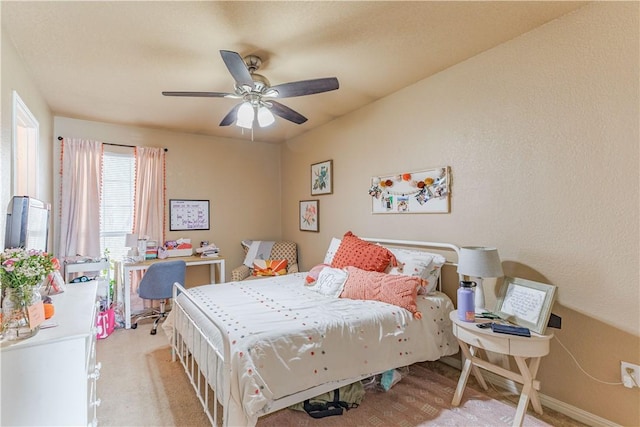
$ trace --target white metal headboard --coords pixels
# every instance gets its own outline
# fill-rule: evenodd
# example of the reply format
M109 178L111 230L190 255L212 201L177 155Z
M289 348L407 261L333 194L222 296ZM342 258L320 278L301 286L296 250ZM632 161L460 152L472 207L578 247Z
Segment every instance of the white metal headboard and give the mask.
M448 243L421 241L401 240L361 237L361 239L372 243L377 243L389 245L419 248L426 249L439 249L456 252L456 263L447 260L446 264L451 265L456 265L460 255L460 248L456 245ZM437 289L442 291L442 275L439 276ZM458 280L462 280L461 274Z

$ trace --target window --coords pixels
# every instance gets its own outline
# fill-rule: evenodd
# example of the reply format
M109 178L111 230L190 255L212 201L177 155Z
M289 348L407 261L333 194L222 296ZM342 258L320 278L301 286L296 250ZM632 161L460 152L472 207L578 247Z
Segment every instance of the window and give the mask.
M100 232L101 254L108 250L111 259L120 259L126 255L128 250L125 246L126 234L132 233L134 212L135 161L133 149L105 145L103 157L101 216L101 228Z
M30 196L38 199L38 163L39 123L22 100L16 91L13 91L13 130L14 164L14 195Z

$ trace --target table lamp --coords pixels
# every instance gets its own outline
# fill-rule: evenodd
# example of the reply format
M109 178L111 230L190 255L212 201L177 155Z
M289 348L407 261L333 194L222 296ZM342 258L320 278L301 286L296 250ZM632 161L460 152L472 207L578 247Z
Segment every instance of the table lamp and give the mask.
M475 309L476 313L480 313L484 311L485 301L483 286L483 278L503 277L503 272L498 252L496 248L482 247L462 247L460 251L457 270L459 274L475 279L477 285L475 289Z
M125 247L129 248L128 255L130 257L137 257L138 255L138 235L136 234L126 234L125 241Z

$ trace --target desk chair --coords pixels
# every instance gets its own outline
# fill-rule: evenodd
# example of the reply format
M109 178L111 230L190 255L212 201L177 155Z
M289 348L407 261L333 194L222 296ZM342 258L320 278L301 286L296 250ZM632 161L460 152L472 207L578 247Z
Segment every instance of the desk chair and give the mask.
M155 322L151 331L151 335L156 335L158 323L165 318L167 314L166 309L166 300L172 298L173 294L173 284L177 282L184 285L186 269L186 262L179 260L174 261L163 261L152 264L146 271L138 287L138 294L142 299L160 300L160 305L159 310L153 309L149 312L143 313L137 316L131 326L132 329L136 329L138 321L143 319L156 318Z

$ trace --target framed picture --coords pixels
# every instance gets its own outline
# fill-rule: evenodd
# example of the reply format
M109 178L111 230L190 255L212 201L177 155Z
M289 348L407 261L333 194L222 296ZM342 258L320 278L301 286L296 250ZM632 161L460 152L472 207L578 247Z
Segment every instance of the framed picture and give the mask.
M333 190L332 164L332 160L322 161L311 165L311 196L327 194L332 194Z
M210 230L210 209L209 200L196 200L170 199L169 211L170 219L170 231L195 230Z
M299 227L301 231L319 232L319 200L306 200L300 201L299 210Z
M496 312L501 318L517 325L529 328L532 331L540 334L544 334L550 315L556 292L556 286L532 281L520 278L505 277L500 292L497 303Z
M450 209L450 168L446 166L432 169L410 172L402 172L390 175L381 175L372 177L368 193L371 197L372 209L372 214L401 214L424 213L448 213Z

